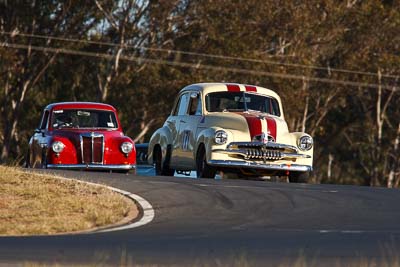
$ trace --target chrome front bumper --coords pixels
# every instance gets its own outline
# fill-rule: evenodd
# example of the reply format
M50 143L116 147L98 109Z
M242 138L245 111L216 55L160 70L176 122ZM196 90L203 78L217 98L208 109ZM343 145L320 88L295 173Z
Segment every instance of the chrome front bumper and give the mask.
M217 167L241 168L249 168L257 170L261 170L282 171L290 171L307 172L312 171L312 166L294 164L288 165L290 164L274 164L264 163L252 162L236 160L212 160L208 162L209 165Z
M307 159L312 157L306 154L301 154L297 148L293 146L284 144L273 143L271 142L267 143L257 142L233 142L227 145L226 149L213 149L212 152L227 154L233 156L238 156L245 160L263 160L265 164L269 160L278 160Z
M94 164L49 164L48 163L47 168L54 169L64 169L85 170L129 170L136 169L136 165L122 164L118 165L114 165Z

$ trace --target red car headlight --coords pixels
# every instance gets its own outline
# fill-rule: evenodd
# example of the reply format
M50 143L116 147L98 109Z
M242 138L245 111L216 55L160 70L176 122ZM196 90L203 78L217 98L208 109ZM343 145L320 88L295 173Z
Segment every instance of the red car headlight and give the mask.
M126 154L127 154L131 153L133 148L133 144L129 142L125 142L121 144L121 151Z
M65 146L61 141L56 141L55 142L54 141L52 145L52 149L56 154L57 152L57 154L62 152L64 150Z

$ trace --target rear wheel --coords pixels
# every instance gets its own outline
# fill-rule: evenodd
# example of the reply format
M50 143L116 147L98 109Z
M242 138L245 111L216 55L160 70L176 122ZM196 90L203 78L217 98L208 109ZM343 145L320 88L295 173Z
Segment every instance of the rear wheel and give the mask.
M153 155L153 161L155 168L156 175L160 176L173 176L175 171L175 170L169 168L167 161L168 160L166 160L163 165L162 158L161 148L158 146L157 146L154 148Z
M207 164L206 157L206 152L204 146L201 146L198 151L196 157L196 167L197 177L200 178L214 178L216 174L216 169L213 167Z
M289 175L289 182L292 183L307 183L308 179L309 179L310 173L308 172L290 172Z

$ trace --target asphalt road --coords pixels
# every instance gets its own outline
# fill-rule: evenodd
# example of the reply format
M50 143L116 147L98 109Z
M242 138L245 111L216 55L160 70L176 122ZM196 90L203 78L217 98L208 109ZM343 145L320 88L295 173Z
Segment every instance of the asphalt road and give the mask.
M292 266L296 262L308 262L304 266L369 266L361 264L374 263L400 266L400 191L392 189L346 186L294 184L260 181L192 179L171 177L137 176L111 173L91 172L73 172L63 171L62 175L105 184L140 195L153 205L155 212L155 218L151 223L137 228L115 232L61 236L0 237L0 265L16 265L36 263L50 265L130 266L137 265L162 266L166 265L189 266Z

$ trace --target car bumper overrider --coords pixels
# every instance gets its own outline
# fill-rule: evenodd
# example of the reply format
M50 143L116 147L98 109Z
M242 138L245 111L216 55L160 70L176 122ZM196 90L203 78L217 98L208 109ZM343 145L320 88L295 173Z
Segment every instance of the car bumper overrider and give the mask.
M128 164L123 164L115 165L111 164L107 165L103 164L49 164L48 163L47 168L56 169L76 169L83 170L81 169L100 170L129 170L136 169L136 165Z
M209 165L221 167L246 168L250 168L262 170L287 171L302 171L300 172L312 171L312 166L297 164L291 164L298 159L311 159L310 155L299 153L299 151L296 147L289 145L270 142L266 143L260 142L233 142L227 145L226 149L213 149L212 153L220 153L229 155L231 159L225 160L220 160L212 159L208 161ZM282 161L288 161L288 163L282 163ZM280 161L280 163L274 163L274 161Z

